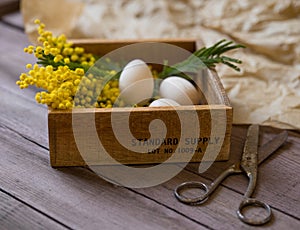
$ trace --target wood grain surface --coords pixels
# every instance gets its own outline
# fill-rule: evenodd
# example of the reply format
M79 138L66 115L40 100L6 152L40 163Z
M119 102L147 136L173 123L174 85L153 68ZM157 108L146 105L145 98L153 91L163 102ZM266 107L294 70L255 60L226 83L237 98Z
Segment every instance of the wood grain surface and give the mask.
M179 203L173 195L174 188L180 183L192 180L210 183L225 168L232 162L240 158L248 125L233 126L231 146L231 157L229 161L219 162L214 163L206 172L199 175L198 170L199 164L195 163L190 164L175 177L164 183L151 188L136 189L120 187L107 182L85 167L71 167L55 169L50 166L47 119L47 107L37 104L34 100L36 89L32 88L21 91L15 84L26 63L34 63L34 59L30 56L23 53L23 48L29 44L26 36L20 26L20 15L16 14L19 19L0 22L0 143L0 229L252 229L257 228L244 224L236 218L235 211L245 191L248 182L245 176L241 175L232 176L226 179L207 203L197 206L190 206ZM273 210L273 220L261 228L268 229L299 229L300 223L300 132L296 130L290 130L287 142L271 157L264 162L259 168L258 184L254 196L259 199L270 204ZM271 139L282 130L269 127L260 127L260 145Z

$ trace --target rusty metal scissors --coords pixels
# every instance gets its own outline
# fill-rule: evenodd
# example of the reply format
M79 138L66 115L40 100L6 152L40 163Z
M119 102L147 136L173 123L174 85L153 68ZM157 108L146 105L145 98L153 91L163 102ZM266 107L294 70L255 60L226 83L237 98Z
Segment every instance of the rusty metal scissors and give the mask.
M243 153L240 161L235 163L229 167L222 173L209 185L202 182L192 181L183 183L176 187L174 193L176 198L180 201L186 204L195 205L204 203L207 199L215 190L226 177L233 174L245 173L249 179L249 184L243 199L240 204L237 211L237 215L239 219L248 224L253 225L262 225L266 223L271 220L272 212L270 206L264 202L251 198L256 186L257 178L258 165L264 161L267 158L277 149L284 143L287 138L287 133L286 131L280 134L269 143L268 149L264 148L265 151L259 151L260 153L258 156L259 129L259 125L251 125L248 130L247 134L247 138L245 142ZM249 206L257 206L261 207L266 210L267 215L262 217L258 219L247 218L243 213L243 209ZM185 190L191 189L194 188L198 188L204 190L204 193L199 196L195 198L190 198L183 196L182 192Z

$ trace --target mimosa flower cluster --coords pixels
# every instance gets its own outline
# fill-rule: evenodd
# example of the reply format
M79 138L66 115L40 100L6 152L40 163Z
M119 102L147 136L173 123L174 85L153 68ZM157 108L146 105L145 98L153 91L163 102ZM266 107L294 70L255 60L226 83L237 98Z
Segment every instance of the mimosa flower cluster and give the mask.
M72 43L67 41L66 37L63 35L56 37L49 31L45 31L45 25L38 20L34 20L38 27L38 42L40 45L35 46L31 45L25 48L24 52L35 55L38 60L36 64L26 64L28 72L20 74L20 79L16 82L22 90L32 85L42 90L36 94L35 98L38 103L45 104L54 109L70 109L74 107L112 107L119 95L118 80L113 80L106 83L104 79L111 79L117 72L111 69L103 70L98 75L92 74L85 76L89 68L95 64L96 59L93 54L85 52L84 48L80 47L74 47ZM110 59L105 61L109 63ZM102 87L101 84L107 84Z

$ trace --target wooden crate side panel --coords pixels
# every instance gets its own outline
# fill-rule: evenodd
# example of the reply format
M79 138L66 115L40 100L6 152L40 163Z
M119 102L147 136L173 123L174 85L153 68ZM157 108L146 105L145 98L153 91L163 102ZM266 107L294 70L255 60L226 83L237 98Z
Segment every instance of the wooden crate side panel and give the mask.
M181 124L176 111L162 108L156 110L145 108L131 111L119 110L117 120L120 124L125 123L129 116L129 128L134 137L127 140L131 148L140 145L149 149L149 152L141 153L136 153L127 149L116 138L112 126L111 118L112 110L102 109L98 110L93 116L93 111L81 112L76 113L75 117L81 121L79 127L75 127L81 136L75 141L72 124L72 112L49 112L49 129L51 164L53 166L64 166L85 165L83 158L90 164L115 164L99 147L96 142L100 140L102 145L107 153L115 160L123 164L139 164L160 163L169 159L175 151L179 156L171 160L174 162L180 162L185 161L186 157L194 155L191 161L200 162L208 144L209 143L215 143L223 138L217 136L211 137L211 127L210 108L202 106L196 110L199 119L201 130L199 137L189 136L187 135L184 146L178 144L180 140ZM213 109L215 116L220 124L226 123L226 131L223 144L216 160L227 160L229 157L230 137L232 121L232 108L219 106ZM165 139L150 139L149 126L151 121L156 119L162 120L168 129ZM128 127L118 129L118 134L126 140ZM189 145L197 139L199 142L195 155L193 150ZM88 127L91 125L90 119L94 119L97 133L93 133L93 127ZM181 109L181 113L188 118L190 111ZM153 143L162 144L158 149L153 149ZM188 128L193 129L194 124L189 124ZM81 147L79 152L77 147L78 141ZM82 159L80 152L84 155ZM224 118L224 111L227 113Z

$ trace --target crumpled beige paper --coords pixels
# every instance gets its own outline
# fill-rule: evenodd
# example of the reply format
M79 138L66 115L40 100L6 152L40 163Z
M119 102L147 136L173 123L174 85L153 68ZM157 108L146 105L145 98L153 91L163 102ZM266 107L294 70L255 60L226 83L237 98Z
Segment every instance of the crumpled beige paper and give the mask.
M225 66L219 65L217 70L234 108L234 124L255 123L290 129L300 129L300 0L292 0L175 0L171 1L165 0L150 1L146 0L120 0L116 1L106 0L23 0L21 5L26 31L33 42L36 37L34 19L38 18L47 25L47 29L52 31L56 34L64 33L70 38L92 38L113 39L136 38L193 38L203 40L205 45L210 45L221 39L226 38L246 45L247 49L233 52L229 54L243 60L242 71L238 73Z

